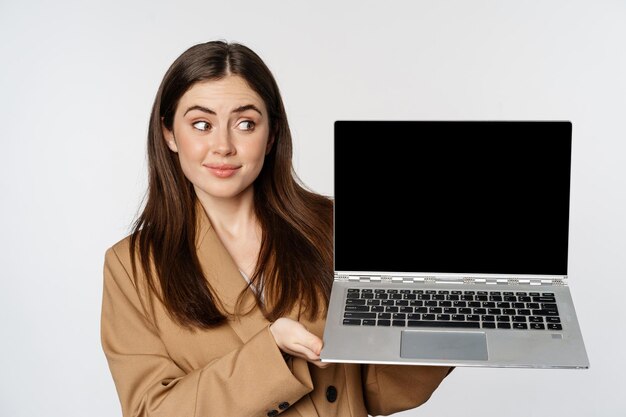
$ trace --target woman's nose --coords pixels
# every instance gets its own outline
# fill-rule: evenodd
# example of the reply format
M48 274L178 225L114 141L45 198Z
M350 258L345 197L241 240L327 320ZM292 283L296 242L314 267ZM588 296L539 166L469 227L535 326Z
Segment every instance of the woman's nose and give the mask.
M210 143L212 152L221 155L229 155L233 153L235 149L233 145L230 129L229 129L227 124L226 126L220 127L213 136Z

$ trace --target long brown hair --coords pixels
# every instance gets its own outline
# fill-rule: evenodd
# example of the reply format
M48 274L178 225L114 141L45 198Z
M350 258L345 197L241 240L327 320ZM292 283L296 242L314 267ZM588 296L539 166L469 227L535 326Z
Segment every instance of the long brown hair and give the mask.
M292 165L292 139L282 99L273 75L258 55L242 44L213 41L193 46L180 55L167 71L158 90L151 113L148 135L148 158L149 182L145 204L142 212L133 225L130 244L132 267L136 277L135 253L137 253L150 290L158 297L175 320L184 326L206 328L222 324L226 318L219 298L203 274L195 247L197 218L196 205L197 198L192 185L183 174L177 155L169 150L163 135L162 123L171 131L179 98L197 82L219 79L228 75L240 75L264 101L270 118L270 137L274 137L274 143L254 184L254 207L262 229L262 241L257 265L250 284L258 287L266 298L274 301L270 311L265 310L257 294L257 304L270 321L288 314L299 300L305 314L313 320L326 308L332 280L332 200L308 190L297 177Z

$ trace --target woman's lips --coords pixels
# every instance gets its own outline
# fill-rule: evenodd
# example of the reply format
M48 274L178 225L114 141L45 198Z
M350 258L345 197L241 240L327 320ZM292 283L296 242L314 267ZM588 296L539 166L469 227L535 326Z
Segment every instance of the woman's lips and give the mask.
M220 178L227 178L233 176L241 166L228 164L208 164L204 165L212 174Z

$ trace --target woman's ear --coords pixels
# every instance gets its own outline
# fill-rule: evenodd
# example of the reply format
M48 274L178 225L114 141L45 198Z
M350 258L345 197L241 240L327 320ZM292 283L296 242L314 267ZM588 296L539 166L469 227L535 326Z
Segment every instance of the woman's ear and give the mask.
M163 134L163 138L164 138L169 149L173 152L177 153L178 151L176 141L173 132L166 127L163 122L163 118L161 118L161 125Z

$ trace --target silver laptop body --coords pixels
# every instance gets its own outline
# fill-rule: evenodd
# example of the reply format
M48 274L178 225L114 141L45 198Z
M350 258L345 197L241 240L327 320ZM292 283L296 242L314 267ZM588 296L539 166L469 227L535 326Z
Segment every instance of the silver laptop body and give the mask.
M589 368L589 363L570 292L567 274L572 123L568 121L353 121L335 121L335 274L325 328L322 361L329 362L535 368Z

